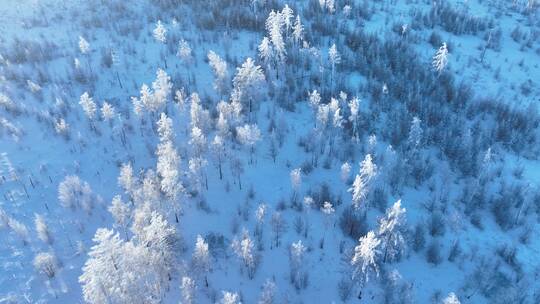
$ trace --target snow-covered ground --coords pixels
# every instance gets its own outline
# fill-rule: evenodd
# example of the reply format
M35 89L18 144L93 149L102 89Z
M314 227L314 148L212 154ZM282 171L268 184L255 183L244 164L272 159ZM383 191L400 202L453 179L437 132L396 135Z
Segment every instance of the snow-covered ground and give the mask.
M540 272L539 116L536 110L540 101L540 12L535 1L312 1L178 1L174 0L110 1L6 0L0 3L0 260L0 303L437 303L451 303L453 292L461 303L539 303L540 290L535 282ZM444 42L449 53L440 71L433 70L432 59ZM129 163L134 170L129 188L119 176ZM120 238L97 239L99 228L112 229ZM172 124L171 136L160 126L167 116ZM260 130L260 136L242 133L247 125ZM206 244L209 249L208 269L202 264ZM209 60L211 50L222 59ZM290 19L285 18L289 5L293 12ZM79 177L69 186L69 176ZM428 16L440 6L439 15ZM195 245L199 234L205 242ZM268 48L260 48L267 36ZM196 285L189 289L187 277Z

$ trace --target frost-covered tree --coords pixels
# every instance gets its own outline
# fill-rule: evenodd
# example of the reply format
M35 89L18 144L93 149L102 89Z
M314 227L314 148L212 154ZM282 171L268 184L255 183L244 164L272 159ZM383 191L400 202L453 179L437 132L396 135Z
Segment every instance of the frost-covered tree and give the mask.
M246 124L236 129L237 133L237 138L240 143L244 145L249 147L250 151L250 163L253 163L253 156L255 152L255 144L261 140L261 132L256 124L252 124L250 125Z
M317 110L319 106L321 101L321 97L318 91L317 90L313 90L313 91L309 93L309 102L310 106L314 109L315 112Z
M349 180L351 171L351 165L347 162L346 162L342 164L340 172L340 175L342 182L346 183Z
M150 225L143 230L145 237L137 242L123 242L115 231L99 228L93 239L95 243L88 254L89 258L83 267L83 273L79 278L82 287L84 300L89 303L161 303L170 278L166 276L167 272L164 262L167 258L167 253L158 249L166 246L160 246L163 235L160 229L155 229L155 219L153 215Z
M124 254L124 242L120 239L119 235L110 230L101 228L96 231L93 241L95 243L88 254L89 258L85 263L82 269L83 273L79 278L79 282L81 283L84 300L89 303L122 303L120 274L119 272Z
M241 304L240 297L237 293L235 293L227 291L223 291L222 294L223 294L219 304Z
M461 303L458 298L454 292L450 292L447 297L443 300L443 304L459 304Z
M96 104L93 100L93 98L87 93L89 92L85 92L81 95L79 103L88 119L92 121L95 117L96 116L97 108Z
M299 45L300 41L304 40L303 39L304 32L304 28L301 22L300 16L298 15L297 14L293 28L293 33L292 33L294 41L296 45Z
M433 68L439 73L441 73L448 63L448 59L449 53L447 47L447 45L444 41L441 46L436 53L433 58L432 63Z
M233 156L230 160L230 169L232 174L235 179L235 185L237 179L239 187L240 191L242 189L241 176L244 171L244 166L241 160Z
M130 206L126 203L123 202L120 195L117 195L113 197L111 205L108 209L115 221L115 225L122 228L127 236L127 228L130 222L132 214Z
M161 111L165 106L172 92L172 85L170 77L164 70L158 69L156 73L156 78L152 85L152 89L145 84L142 85L140 91L140 97L131 97L134 108L134 112L139 116L143 115L145 110L151 113L156 113Z
M79 35L79 40L78 44L81 54L85 55L89 53L90 49L90 45L86 39L84 37L80 36Z
M220 180L224 179L223 178L223 174L222 165L225 159L226 155L226 145L224 139L219 135L215 135L215 136L211 144L210 149L213 157L217 164Z
M174 101L175 101L178 108L181 113L184 111L186 103L187 97L186 93L183 87L179 90L176 90L175 92Z
M162 69L160 67L156 72L156 78L152 84L154 102L153 109L151 106L151 110L157 111L164 107L170 96L172 91L172 85L170 76Z
M73 175L70 175L65 177L63 181L59 184L58 191L58 198L62 206L66 208L71 208L75 209L81 207L88 212L93 208L93 204L94 198L90 186L87 182L83 181L77 176Z
M166 43L166 36L167 30L160 20L158 20L155 27L153 31L153 36L155 40L161 43Z
M321 211L323 213L325 221L325 230L322 238L321 245L321 249L323 245L324 247L325 235L326 237L326 232L331 225L333 214L334 216L335 210L334 206L329 202L327 201L322 204Z
M144 84L141 87L140 92L140 96L139 98L135 97L131 97L131 100L133 105L134 111L137 116L142 116L144 113L145 107L149 107L149 106L153 105L153 96L148 85Z
M360 175L364 177L366 181L370 182L376 175L377 173L377 166L373 163L372 158L370 154L367 154L364 159L361 163L360 171Z
M294 16L294 12L293 11L288 5L286 3L281 12L281 13L283 25L285 28L287 36L288 36L289 31L292 27L293 25L292 20Z
M102 119L107 122L111 121L114 118L115 114L115 109L112 105L107 102L104 102L100 110L101 112Z
M270 280L266 280L262 287L262 289L260 297L257 303L260 304L274 304L275 302L276 284Z
M361 163L360 173L356 175L355 179L351 188L347 191L352 193L352 202L355 209L359 209L362 205L362 201L364 201L368 193L369 189L369 184L375 176L377 171L377 167L372 161L371 155L367 154L364 159Z
M349 101L348 106L350 111L350 115L348 119L351 123L352 124L352 128L353 138L357 139L358 137L358 117L360 104L360 100L356 97L354 97Z
M152 265L156 271L157 270L160 275L160 282L166 282L170 280L176 262L176 259L181 243L180 239L176 232L176 229L168 223L166 219L161 215L154 211L151 214L147 225L139 231L135 231L135 240L138 245L148 249L152 258Z
M243 268L247 273L249 278L252 279L254 276L256 268L256 259L254 251L254 244L250 237L248 232L245 229L242 233L241 237L235 237L232 242L231 245L232 248L237 257L241 260Z
M273 47L275 58L274 56L275 65L284 61L286 57L286 53L285 44L282 33L285 22L284 18L281 12L276 12L272 10L269 15L267 19L265 24L269 37L271 43Z
M257 246L259 250L263 249L263 226L265 219L268 207L265 203L260 203L255 212L256 224L254 234L257 242Z
M321 100L321 96L319 92L316 90L311 91L313 92L308 92L309 98L309 104L313 111L315 118L316 116L315 124L315 128L319 128L318 123L320 118L325 118L323 117L319 117L319 115L320 115L324 116L323 113L319 113Z
M287 224L281 213L282 212L274 212L272 215L270 223L274 234L274 245L275 247L279 247L281 243L281 239L284 233L286 232L287 228Z
M343 120L343 118L341 114L341 109L339 105L339 101L337 99L333 98L332 98L330 103L329 105L332 115L332 125L334 129L338 129L342 128ZM337 135L333 134L332 136L333 138Z
M196 127L200 129L204 134L208 131L210 122L210 115L208 110L205 110L201 104L201 101L198 93L195 92L191 94L190 99L191 103L190 104L190 118L191 128Z
M50 244L52 243L52 237L48 226L43 216L38 214L35 214L34 220L35 226L36 231L39 239L45 243Z
M408 140L408 144L410 149L414 151L415 150L419 147L422 141L423 131L422 127L421 126L421 120L417 117L415 116L412 121L409 133Z
M137 179L133 174L133 169L131 163L126 163L122 165L120 169L120 173L118 177L118 184L122 187L126 194L133 196L134 190L135 192L135 187L138 183Z
M207 176L205 170L208 164L207 160L205 158L198 156L200 157L193 157L189 159L188 166L191 177L194 182L196 190L199 192L202 190L203 184L207 191L208 189L208 181Z
M378 236L381 241L381 244L384 248L383 263L387 262L387 259L391 261L400 256L404 249L406 243L403 235L405 222L405 215L406 209L401 207L401 200L399 200L394 203L392 207L387 210L385 216L379 220L379 226Z
M259 92L265 80L265 77L262 71L260 66L256 66L254 62L251 58L247 58L241 67L237 68L237 72L233 80L233 98L239 101L244 104L248 104L248 109L251 114L253 105L254 100L259 94Z
M185 276L183 276L181 282L181 290L182 300L183 298L182 304L191 304L195 303L196 291L196 286L195 282L192 278Z
M219 94L223 96L227 93L228 73L226 61L220 58L214 51L209 51L207 56L211 67L214 73L215 80L213 84L214 88Z
M373 231L369 231L366 236L359 239L359 245L356 246L354 250L354 254L351 260L351 264L353 268L352 279L360 283L361 285L369 281L370 275L374 272L378 277L379 273L378 263L377 259L380 252L378 248L381 242L376 236Z
M157 162L156 171L160 178L160 189L171 201L175 201L178 195L183 191L183 187L179 179L180 173L179 174L180 157L173 145L172 141L168 140L159 144L156 152L157 158Z
M157 122L157 129L159 138L161 142L163 142L168 141L173 139L174 130L173 129L172 119L169 118L165 113L161 113L160 118Z
M192 266L194 271L197 276L204 277L206 286L208 286L208 282L206 278L207 273L210 269L210 258L208 244L200 235L197 235L194 251L192 257Z
M335 9L335 4L334 0L319 0L319 3L321 10L328 10L331 14L334 13Z
M274 54L273 48L270 41L268 37L264 37L258 47L259 57L266 65L270 64L273 58Z
M178 44L178 48L177 55L184 63L190 63L192 60L192 49L188 42L186 40L182 39L181 39Z
M299 190L302 182L302 173L301 168L296 168L291 171L290 174L291 185L293 189L293 202L295 202Z
M297 290L305 288L307 285L307 273L304 267L305 261L304 262L305 254L307 248L303 244L300 239L298 242L291 244L289 252L290 272L290 278L291 282Z
M55 123L54 127L57 134L64 136L65 140L69 138L69 133L70 127L68 123L63 118L59 118Z
M58 270L58 262L55 255L50 252L41 252L36 255L33 261L34 268L37 272L47 276L49 279L54 277Z
M329 49L328 53L329 59L331 66L331 87L333 93L333 83L335 76L335 67L341 63L341 56L337 49L335 42Z

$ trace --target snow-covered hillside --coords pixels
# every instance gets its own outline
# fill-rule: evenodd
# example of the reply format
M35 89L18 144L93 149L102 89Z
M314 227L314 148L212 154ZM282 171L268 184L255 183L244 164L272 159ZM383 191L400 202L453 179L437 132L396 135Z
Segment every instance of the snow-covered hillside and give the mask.
M540 186L540 4L533 0L477 0L455 1L388 0L371 1L349 0L145 0L131 1L109 0L5 0L0 2L0 303L540 303Z

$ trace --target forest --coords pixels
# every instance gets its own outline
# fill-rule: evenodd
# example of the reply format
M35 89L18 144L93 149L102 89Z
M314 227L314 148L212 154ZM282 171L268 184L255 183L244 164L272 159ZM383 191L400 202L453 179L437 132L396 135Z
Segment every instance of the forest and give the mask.
M0 3L0 285L0 303L182 304L421 303L453 304L480 303L540 303L540 153L540 2L533 0L132 0L5 0Z

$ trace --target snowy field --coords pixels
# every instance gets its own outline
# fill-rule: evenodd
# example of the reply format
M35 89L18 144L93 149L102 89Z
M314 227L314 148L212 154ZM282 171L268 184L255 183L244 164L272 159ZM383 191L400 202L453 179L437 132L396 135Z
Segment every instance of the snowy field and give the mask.
M213 0L4 0L0 2L0 241L0 303L261 303L540 303L540 114L540 3L534 0L466 0L462 1L378 0Z

